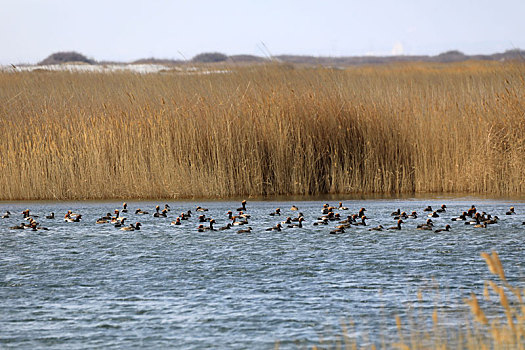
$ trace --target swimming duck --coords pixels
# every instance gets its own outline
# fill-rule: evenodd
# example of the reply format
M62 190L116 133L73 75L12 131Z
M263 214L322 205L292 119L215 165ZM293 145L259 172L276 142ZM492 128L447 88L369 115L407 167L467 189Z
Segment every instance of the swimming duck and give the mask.
M55 216L54 212L51 212L50 215L46 215L46 219L55 219Z
M385 228L381 225L379 225L375 227L369 229L369 231L381 231Z
M321 213L325 215L332 211L332 206L331 208L327 202L326 204L324 204L322 209L321 212Z
M339 221L340 224L350 224L356 221L354 220L352 215L348 215L346 219Z
M213 219L212 218L209 222L209 228L208 226L207 230L212 231L216 231L213 227L213 225L216 221Z
M292 205L290 209L291 211L295 211L299 210L297 206L293 205Z
M31 229L32 227L33 221L35 220L31 220L29 223L25 224L23 228L26 229Z
M431 228L433 227L433 223L432 219L427 219L425 224L423 224L417 225L417 229L429 229L424 227L426 226Z
M128 211L127 207L127 203L125 201L123 204L123 209L120 211L123 213L127 213Z
M299 212L297 217L293 218L292 219L293 222L298 222L302 217L304 220L304 216L302 212Z
M144 211L139 208L140 209L136 209L135 212L135 214L140 215L146 215L150 213L148 211Z
M65 219L66 222L80 222L81 218L82 220L82 215L80 214L76 214L76 216L72 215Z
M238 216L233 216L231 225L234 226L236 226L248 224L248 220L237 221Z
M457 217L452 218L451 221L464 221L466 220L467 212L463 211L461 215Z
M196 211L201 212L205 212L209 210L206 208L202 208L204 207L197 206Z
M362 216L361 217L361 222L357 222L353 225L361 226L365 226L367 225L365 221L368 218L364 215Z
M351 225L353 224L348 223L346 224L340 224L334 227L337 228L351 228Z
M181 218L179 217L177 217L176 220L171 222L170 225L181 225Z
M408 214L408 218L415 219L419 216L418 215L416 211L413 211L409 216Z
M400 214L401 213L399 207L398 209L390 214L392 216L399 216Z
M122 219L124 218L120 217L120 211L117 209L115 209L114 212L115 216L112 216L110 220L110 223L114 224L118 222L122 221Z
M341 202L339 202L339 206L338 209L341 210L347 210L350 208L343 206L343 203Z
M438 215L437 211L433 211L432 213L427 215L429 217L435 217L433 218L439 217L439 213Z
M481 222L480 217L481 219L481 215L478 211L474 216L474 220L467 221L466 220L465 225L479 225Z
M328 212L328 214L322 216L317 218L317 220L333 220L334 216L334 213L332 212Z
M426 225L422 224L424 225L419 225L417 228L417 230L427 230L432 231L433 227L432 225Z
M245 229L241 229L237 231L238 234L245 233L251 233L252 229L252 227L248 227Z
M251 215L247 214L242 211L239 211L239 212L238 216L245 219L251 218Z
M224 231L222 230L226 230L231 228L231 224L230 223L226 223L228 224L224 226L219 228L219 230Z
M506 215L512 215L516 214L515 211L514 207L510 207L509 211L506 212Z
M266 229L265 231L281 231L281 227L282 227L280 223L277 223L277 225Z
M435 211L439 213L446 212L446 209L447 207L444 203L440 208Z
M9 218L11 213L8 211L6 211L5 214L3 214L2 218L5 219L5 218Z
M274 212L269 214L271 216L279 216L281 215L280 208L276 208Z
M205 230L204 225L200 224L197 229L198 232L205 232Z
M100 218L96 220L96 224L104 224L110 222L106 219L104 218Z
M190 210L188 210L185 216L189 218L190 217L192 216L192 211Z
M25 228L25 224L23 223L19 224L21 225L17 225L9 227L9 229L14 230L23 229Z
M206 222L208 221L205 215L199 215L198 220L198 222Z
M292 224L291 217L287 217L286 220L281 222L282 225L287 225Z
M328 225L328 221L330 221L326 218L325 218L315 222L314 221L313 226L324 225Z
M203 230L208 231L216 231L213 227L213 223L214 225L215 221L214 219L210 219L209 222L209 227L205 227L202 225L203 226Z
M424 209L422 210L425 211L433 211L431 206L430 205Z
M287 226L290 228L301 228L303 227L302 223L304 220L304 218L302 217L300 217L297 224L292 224Z
M347 215L346 219L345 219L338 221L338 224L351 224L353 222L352 215Z
M498 216L494 216L494 218L487 218L484 222L488 224L495 224L499 221L499 217Z
M119 219L120 217L120 211L119 209L115 209L114 212L114 216L111 216L112 221L114 219Z
M169 204L165 204L164 210L165 208L166 211L170 211L171 208L170 208Z
M392 230L401 230L401 224L405 222L404 221L400 219L397 222L397 226L390 227L387 229Z
M358 217L362 218L361 217L365 215L364 212L367 210L364 208L362 208L359 210Z
M345 233L345 228L341 227L342 228L337 228L333 230L332 230L328 233L333 234L340 234Z
M34 220L27 228L31 229L32 231L45 230L50 230L46 227L39 226L39 224L35 221Z
M401 219L408 219L408 214L407 216L406 212L402 211L404 212L401 212L401 214L397 216L394 216L395 221L396 220Z
M112 217L111 213L107 213L106 215L101 217L101 219L111 220L112 218Z
M155 212L153 215L153 217L167 217L167 211L168 210L164 209L159 213L160 212Z
M187 213L182 212L179 217L181 221L182 220L189 220L189 217Z
M135 231L135 225L133 224L128 225L130 226L121 227L120 230L125 231Z
M127 219L125 218L121 218L121 219L113 223L115 228L119 228L123 226L124 226L124 224Z
M468 209L467 214L470 217L472 217L476 214L477 210L475 206L476 205L472 205L470 209Z
M451 226L447 224L444 229L438 229L433 232L439 233L440 232L449 231L451 227Z
M232 220L233 214L231 210L230 209L227 213L228 219L231 220Z
M487 227L487 223L485 222L481 223L479 223L474 225L473 227L476 228L485 228Z
M247 204L246 200L243 200L241 203L241 207L236 209L238 210L236 211L246 211L246 202Z

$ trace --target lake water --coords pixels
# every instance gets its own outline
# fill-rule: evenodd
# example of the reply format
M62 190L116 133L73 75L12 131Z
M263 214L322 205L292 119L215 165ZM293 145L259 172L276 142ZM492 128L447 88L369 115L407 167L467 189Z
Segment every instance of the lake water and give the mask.
M343 218L365 206L369 227L353 227L343 234L328 234L335 224L313 226L325 201L248 201L249 224L254 230L247 234L236 234L237 229L212 232L197 232L199 213L215 218L217 229L228 222L226 212L240 206L239 202L129 202L128 222L142 222L142 230L132 232L121 231L108 224L94 224L97 218L122 206L122 202L0 202L0 212L11 211L12 217L0 220L0 348L97 348L272 349L278 340L281 349L295 348L319 342L320 337L341 336L340 321L353 320L356 328L348 334L362 343L380 342L380 335L396 335L394 315L406 315L411 304L417 303L417 290L423 290L422 312L430 317L434 304L448 310L447 324L453 327L464 323L466 307L462 300L472 292L481 295L484 280L492 278L480 254L484 251L498 250L510 283L524 287L525 202L468 198L440 199L343 200L349 211L338 211ZM473 204L481 211L500 216L500 222L483 229L450 220ZM452 231L441 233L417 230L416 226L428 219L422 209L429 205L437 208L445 202L448 211L433 219L437 229L451 223ZM397 208L407 212L417 211L421 218L407 219L401 231L370 232L368 228L381 224L386 227L395 225L390 213ZM272 232L263 230L290 216L295 218L298 212L289 210L295 204L305 216L304 227ZM21 211L27 208L40 217L36 220L49 231L13 230L8 228L22 222ZM193 216L179 227L169 226L177 215L186 210L193 210ZM166 203L172 208L166 219L151 216L157 203L163 208ZM74 223L64 222L63 218L68 209L83 214L83 221ZM282 217L268 216L277 206L282 209ZM136 207L149 211L150 215L134 215ZM504 215L511 205L516 208L517 215ZM53 211L58 217L52 221L43 217ZM194 212L198 205L210 209L204 213ZM433 288L439 288L439 298Z

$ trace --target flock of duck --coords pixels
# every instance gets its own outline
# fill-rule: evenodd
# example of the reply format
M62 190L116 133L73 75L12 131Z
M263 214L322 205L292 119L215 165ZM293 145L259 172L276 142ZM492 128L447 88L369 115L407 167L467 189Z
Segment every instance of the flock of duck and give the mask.
M234 230L238 233L250 233L253 229L250 223L252 219L247 207L247 201L243 200L240 207L235 210L228 210L225 214L224 220L227 224L218 228L213 227L220 219L205 216L209 209L198 206L194 209L197 215L190 210L185 211L176 216L170 214L171 208L167 203L162 210L158 204L151 213L138 208L129 212L127 203L123 203L122 208L115 209L113 213L107 213L93 221L98 225L112 225L116 228L125 231L133 231L140 230L142 225L138 220L139 216L150 215L154 218L174 218L169 225L186 227L192 222L197 232ZM355 213L342 215L351 211L340 202L338 206L331 206L325 203L320 209L320 214L312 221L311 226L327 226L330 234L342 234L354 227L367 227L366 208L361 208ZM421 215L416 211L405 212L398 209L389 214L393 227L387 224L368 228L369 231L402 230L404 225L409 224L410 220L428 217L423 223L416 224L415 229L437 232L451 231L452 226L448 224L440 228L435 227L432 219L439 217L447 212L447 207L444 203L440 208L435 210L430 206L423 209ZM272 227L264 227L265 231L281 231L287 229L303 228L307 220L297 206L293 205L289 210L298 214L294 216L287 216L284 220L284 214L280 207L267 214L270 218L280 217ZM476 205L472 206L457 216L450 218L451 222L462 222L466 225L471 225L475 228L485 228L498 222L499 216L477 211ZM37 221L39 216L33 214L27 209L21 212L23 221L18 225L11 226L10 229L17 230L29 229L34 231L41 230L50 230ZM82 214L68 210L63 217L64 222L76 223L84 220ZM128 219L125 215L133 215L138 219L133 223L126 225ZM48 222L57 218L54 212L44 216ZM516 215L515 208L511 207L504 215ZM13 215L9 210L1 218L6 219Z

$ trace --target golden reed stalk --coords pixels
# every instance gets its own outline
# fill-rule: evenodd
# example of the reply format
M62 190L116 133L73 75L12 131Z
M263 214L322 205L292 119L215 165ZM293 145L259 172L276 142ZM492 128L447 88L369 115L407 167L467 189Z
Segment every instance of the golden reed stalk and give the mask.
M426 319L429 315L420 314L405 327L400 316L395 316L395 324L397 331L397 342L392 337L382 341L379 348L384 349L416 350L435 349L466 349L471 350L488 349L504 349L521 350L525 349L525 305L523 301L525 289L509 284L505 276L503 266L497 252L481 253L487 264L489 271L499 279L486 281L483 293L484 301L480 302L475 293L471 293L464 301L469 308L470 313L465 314L465 320L464 324L451 325L447 320L449 313L457 316L460 310L451 310L447 308L435 307L431 316L431 323ZM345 345L327 341L322 348L327 349L376 349L374 344L359 345L356 337L347 336L347 329L344 325L341 332L345 338ZM418 303L423 300L422 293L418 292ZM372 343L379 343L379 339L374 339ZM481 304L488 309L484 311ZM312 349L318 348L313 344Z
M456 64L405 64L370 67L355 67L344 70L267 65L248 67L231 67L227 74L188 75L172 72L157 74L41 72L0 73L0 199L77 199L235 197L243 196L372 193L422 193L459 192L522 195L525 191L525 87L523 63L490 63L471 62Z

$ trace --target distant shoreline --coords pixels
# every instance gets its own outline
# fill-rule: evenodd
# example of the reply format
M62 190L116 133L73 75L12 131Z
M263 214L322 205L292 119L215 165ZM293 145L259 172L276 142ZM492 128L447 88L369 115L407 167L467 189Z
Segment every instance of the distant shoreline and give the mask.
M510 203L516 203L525 202L525 195L514 194L510 195L479 193L400 193L396 194L380 193L342 193L338 194L300 195L246 196L237 196L220 198L218 197L198 197L198 196L179 198L172 198L168 197L158 198L137 198L129 197L69 199L0 199L0 205L16 203L46 203L67 202L76 203L81 202L92 203L133 202L192 202L206 203L209 202L239 202L246 199L252 202L323 202L348 201L393 200L420 201L425 200L430 201L463 201L467 202L472 201L507 201Z
M182 60L150 57L131 61L98 61L87 58L83 55L75 52L59 52L51 55L43 61L35 64L19 63L14 65L19 66L57 65L67 63L79 63L93 65L135 65L139 64L148 65L159 65L168 66L201 63L212 64L216 63L243 64L249 64L274 62L315 65L344 66L409 62L424 62L447 63L471 61L525 61L525 50L519 49L512 49L499 53L469 55L457 50L452 50L436 55L419 55L365 56L322 56L286 54L266 57L246 54L228 55L216 52L199 54L188 60Z

